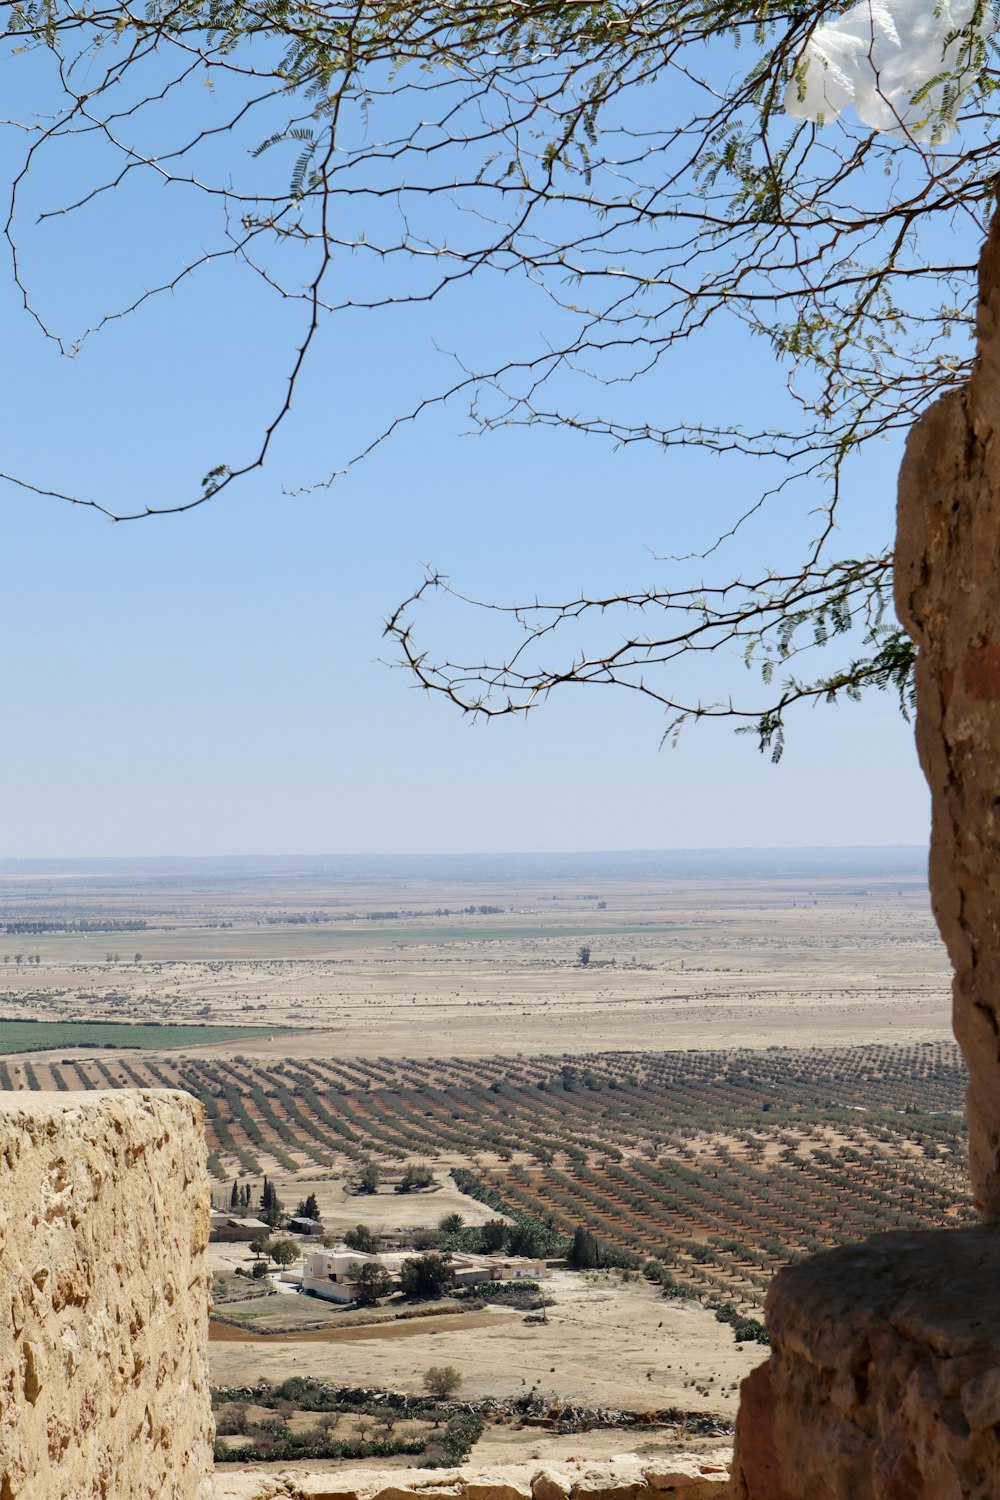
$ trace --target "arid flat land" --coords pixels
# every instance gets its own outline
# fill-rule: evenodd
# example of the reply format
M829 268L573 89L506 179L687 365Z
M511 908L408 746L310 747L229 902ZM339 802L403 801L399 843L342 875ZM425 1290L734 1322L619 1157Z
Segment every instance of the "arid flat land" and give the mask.
M421 1374L429 1365L454 1365L463 1375L462 1395L510 1397L536 1387L539 1394L590 1405L629 1408L669 1407L731 1415L735 1412L738 1381L767 1353L757 1345L736 1346L731 1330L696 1303L664 1300L649 1286L624 1282L610 1273L554 1274L548 1325L527 1325L519 1312L492 1312L474 1328L458 1327L459 1319L430 1319L431 1329L397 1326L374 1338L365 1330L346 1330L334 1341L272 1338L250 1344L215 1340L211 1346L212 1381L224 1385L244 1384L249 1368L260 1372L258 1378L276 1383L292 1371L344 1385L375 1385L406 1391L419 1391Z
M903 875L560 879L556 881L390 879L331 885L319 877L145 881L60 873L49 878L0 877L0 913L10 928L87 922L89 929L0 932L0 1013L8 1017L114 1019L293 1026L279 1046L284 1056L487 1056L500 1051L533 1054L662 1048L802 1046L935 1040L948 1035L948 969L921 879ZM246 1055L274 1056L275 1044L265 1035L235 1048ZM146 927L116 930L114 924L138 921Z
M356 1331L328 1310L308 1327L292 1294L271 1297L272 1310L249 1309L244 1333L218 1328L210 1351L215 1382L242 1385L298 1374L416 1391L429 1364L455 1364L470 1396L538 1391L572 1402L731 1413L737 1381L764 1353L713 1315L720 1306L758 1317L768 1278L782 1261L893 1225L943 1223L965 1214L961 1062L949 1037L949 972L918 865L801 868L772 859L762 871L665 873L628 860L592 871L522 869L330 874L318 870L0 870L0 1019L261 1026L243 1038L130 1047L127 1028L99 1048L65 1044L0 1057L0 1089L186 1086L205 1103L216 1201L227 1205L234 1177L258 1195L266 1172L288 1207L314 1191L331 1234L358 1223L404 1235L459 1212L470 1234L488 1218L542 1224L564 1245L578 1224L663 1283L557 1272L549 1324L497 1307ZM504 1456L598 1451L588 1439L490 1427L483 1441ZM398 1196L390 1180L408 1159L432 1165L436 1191ZM365 1159L377 1160L388 1181L371 1197L350 1188ZM251 1263L243 1246L212 1246L220 1274ZM295 1301L297 1335L266 1332ZM607 1433L608 1452L636 1446L634 1437Z

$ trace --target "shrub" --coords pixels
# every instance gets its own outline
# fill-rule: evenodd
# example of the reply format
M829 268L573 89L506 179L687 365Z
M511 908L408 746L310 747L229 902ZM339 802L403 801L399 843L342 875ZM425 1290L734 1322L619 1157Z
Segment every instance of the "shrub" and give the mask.
M445 1462L448 1466L457 1466L464 1462L475 1443L482 1434L485 1424L483 1416L473 1413L459 1413L449 1418L442 1440L442 1449Z
M358 1267L355 1278L356 1282L355 1301L362 1306L375 1305L381 1297L389 1295L394 1285L392 1277L384 1267L374 1262L367 1262Z
M422 1378L422 1386L428 1394L440 1399L446 1399L453 1395L462 1385L463 1377L455 1367L450 1365L428 1367Z
M359 1193L372 1195L377 1192L381 1179L379 1167L375 1162L368 1160L363 1165L359 1174L356 1185Z
M488 1253L501 1251L507 1243L508 1235L508 1228L505 1222L499 1219L491 1219L481 1226L479 1233L479 1243L482 1253Z
M450 1283L453 1277L453 1271L446 1257L432 1252L422 1256L408 1259L403 1262L400 1273L401 1288L405 1296L418 1297L431 1297L439 1295Z
M372 1254L377 1253L380 1241L379 1235L360 1222L355 1228L346 1232L344 1236L344 1242L348 1248L359 1252Z
M300 1254L300 1247L296 1242L288 1237L274 1242L268 1247L268 1255L273 1262L280 1266L288 1266L298 1259Z
M434 1180L432 1171L426 1165L417 1163L408 1163L404 1170L402 1178L395 1188L396 1193L407 1193L424 1189L433 1185Z
M738 1343L756 1342L766 1346L770 1345L769 1335L763 1323L751 1317L742 1315L730 1304L724 1303L716 1309L715 1320L732 1325L735 1338Z

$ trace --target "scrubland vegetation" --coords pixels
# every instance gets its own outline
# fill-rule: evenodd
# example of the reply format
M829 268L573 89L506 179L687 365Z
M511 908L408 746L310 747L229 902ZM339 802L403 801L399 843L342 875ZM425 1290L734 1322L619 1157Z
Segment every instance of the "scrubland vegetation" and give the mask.
M418 1459L421 1467L451 1466L462 1462L483 1430L484 1420L478 1412L452 1407L446 1399L462 1380L451 1370L452 1380L428 1379L426 1400L371 1390L336 1389L321 1382L294 1376L280 1384L213 1391L217 1425L216 1456L218 1460L296 1460L325 1458L382 1461L399 1454ZM432 1367L426 1377L442 1377L444 1372Z

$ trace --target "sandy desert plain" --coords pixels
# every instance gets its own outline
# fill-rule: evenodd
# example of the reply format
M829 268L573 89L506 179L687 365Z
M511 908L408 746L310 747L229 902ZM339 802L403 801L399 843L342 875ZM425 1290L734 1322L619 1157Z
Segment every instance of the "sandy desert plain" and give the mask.
M463 1375L462 1397L514 1399L534 1390L536 1401L732 1417L738 1381L766 1352L714 1316L721 1305L758 1317L767 1277L781 1261L892 1224L941 1222L965 1213L960 1061L950 1040L947 960L932 921L919 851L805 852L690 862L646 857L409 862L253 862L0 867L0 1086L15 1089L185 1085L205 1102L217 1202L225 1204L234 1178L258 1188L266 1171L287 1207L314 1190L331 1235L359 1222L386 1230L434 1229L445 1214L459 1212L470 1231L490 1217L528 1215L565 1236L580 1222L636 1266L635 1272L554 1272L545 1324L503 1305L430 1307L422 1317L347 1313L287 1292L224 1307L210 1347L214 1381L227 1387L301 1376L415 1392L428 1365L453 1364ZM679 1440L677 1427L576 1433L506 1421L488 1424L474 1460L614 1452ZM206 1032L179 1045L129 1047L125 1029L31 1051L4 1021L194 1024ZM391 1187L406 1159L431 1165L435 1190L400 1196ZM252 1259L243 1245L211 1246L221 1286ZM361 1161L380 1162L387 1182L374 1197L351 1191ZM220 1041L210 1027L254 1028Z

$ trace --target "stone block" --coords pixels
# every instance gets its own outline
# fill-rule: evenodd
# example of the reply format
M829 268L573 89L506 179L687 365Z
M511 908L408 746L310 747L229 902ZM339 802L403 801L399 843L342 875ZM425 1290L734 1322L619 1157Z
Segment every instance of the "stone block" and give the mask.
M587 1466L583 1473L574 1480L571 1491L571 1500L639 1500L647 1488L639 1459L632 1454L602 1463Z
M1000 1215L1000 1075L997 1041L1000 1031L1000 803L996 764L1000 747L1000 571L997 567L997 537L1000 532L1000 279L1000 212L995 212L980 261L976 357L968 382L935 401L911 428L899 477L894 592L899 618L916 645L917 748L932 796L930 887L935 916L954 967L953 1026L968 1067L969 1158L974 1202L983 1215Z
M212 1421L207 1376L208 1267L204 1253L208 1241L209 1207L201 1106L182 1092L123 1090L82 1094L0 1095L0 1497L4 1500L207 1500L212 1493Z
M827 1252L778 1273L767 1299L767 1320L772 1340L771 1360L744 1383L737 1427L732 1494L735 1500L997 1500L1000 1483L1000 1227L985 1225L968 1228L877 1236L860 1245Z
M296 1500L371 1500L375 1491L362 1484L352 1482L349 1477L342 1475L328 1475L320 1473L311 1475L299 1474L284 1478L285 1487L276 1491L275 1496L291 1495ZM253 1500L259 1500L255 1490ZM263 1491L260 1500L266 1500Z
M360 1467L318 1472L295 1468L269 1474L218 1470L211 1500L464 1500L465 1492L464 1482L456 1470L405 1469L385 1471L367 1469Z
M531 1491L533 1500L568 1500L572 1484L572 1480L565 1470L551 1466L544 1466L536 1471L531 1478Z
M469 1475L463 1482L464 1500L533 1500L533 1491L530 1475L500 1468L494 1470L481 1470Z
M718 1500L728 1492L729 1478L729 1464L719 1459L683 1453L665 1455L654 1461L646 1460L643 1469L645 1482L658 1500L660 1496L677 1496L679 1500L708 1500L711 1496Z
M463 1488L459 1481L423 1482L412 1473L401 1471L399 1476L384 1482L374 1489L366 1492L367 1500L462 1500ZM315 1500L310 1492L308 1500Z
M634 1454L623 1454L599 1464L578 1460L555 1464L513 1464L481 1469L433 1471L338 1471L323 1474L294 1469L267 1476L239 1473L218 1474L215 1500L387 1500L441 1500L442 1496L457 1496L459 1500L568 1500L571 1493L592 1500L664 1500L675 1494L679 1500L720 1500L726 1489L728 1465L718 1457L673 1453L660 1460L640 1459Z
M769 1360L756 1367L741 1383L735 1442L736 1454L731 1485L732 1500L795 1500L782 1483L774 1435L775 1405Z

